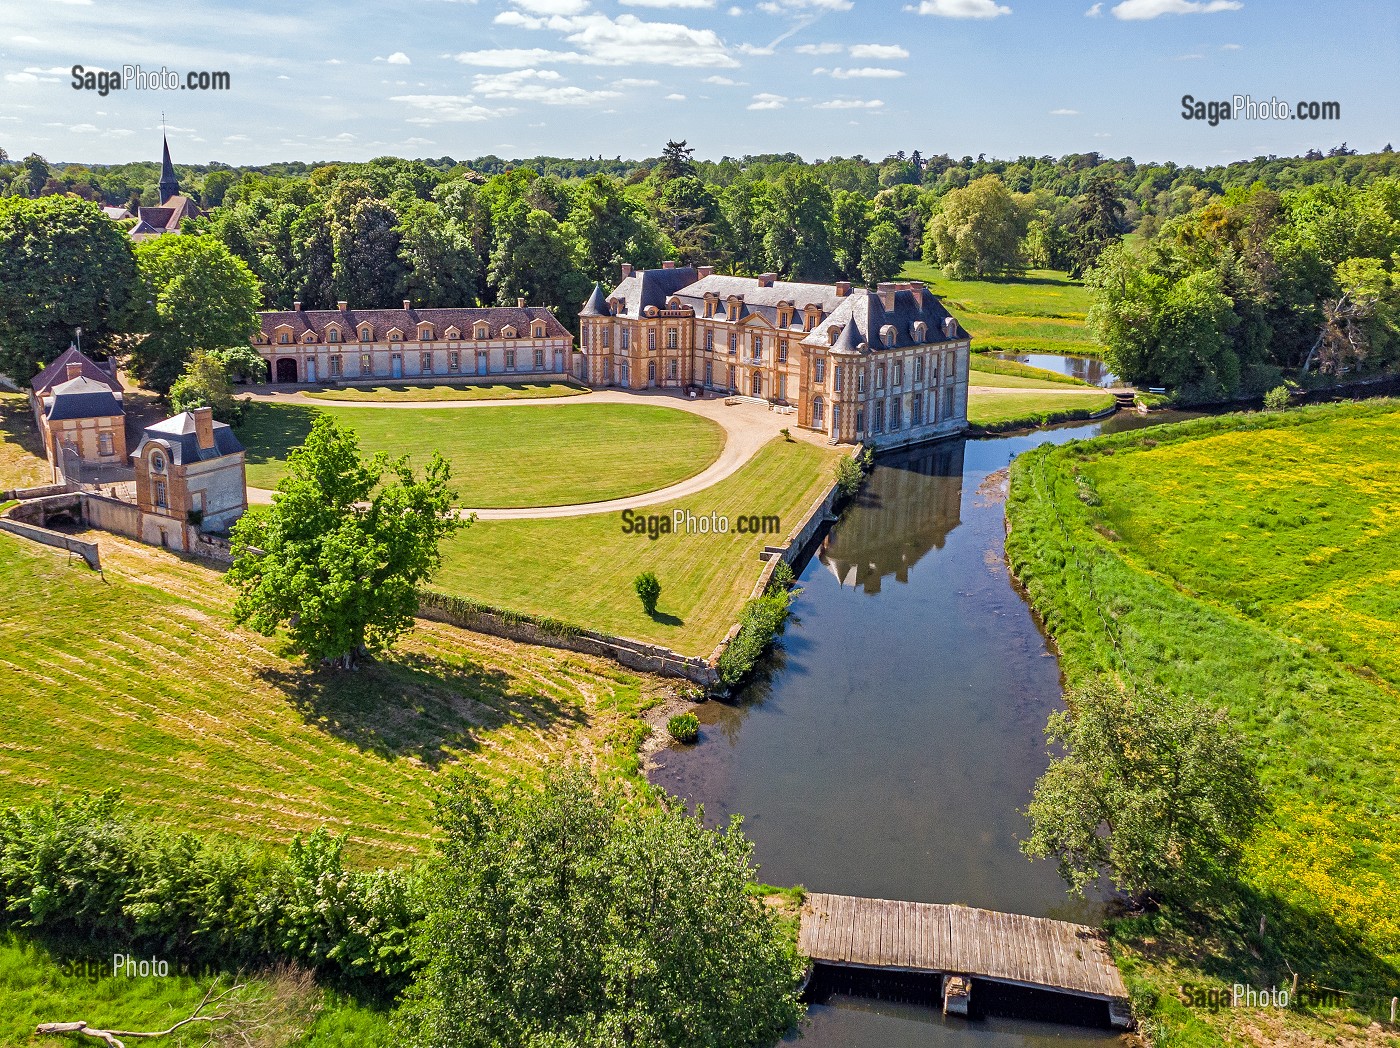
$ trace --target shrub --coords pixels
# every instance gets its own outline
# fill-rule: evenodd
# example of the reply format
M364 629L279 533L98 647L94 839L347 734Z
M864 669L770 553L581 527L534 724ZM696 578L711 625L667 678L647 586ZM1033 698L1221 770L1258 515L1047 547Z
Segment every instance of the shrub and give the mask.
M1290 406L1291 394L1287 386L1279 385L1268 391L1264 396L1263 400L1265 409L1269 411L1284 411Z
M655 615L661 589L660 583L654 572L646 571L636 577L633 584L637 594L644 608L648 615Z
M692 711L672 716L668 721L667 729L672 738L683 744L692 744L698 741L700 732L699 718Z
M793 585L796 577L790 563L784 560L779 560L771 577L770 588L788 589Z
M849 498L854 496L860 487L873 462L873 451L867 448L859 458L849 454L845 455L836 463L835 480L842 497Z
M794 442L789 427L782 427L779 432L787 442Z
M750 672L768 646L784 627L792 594L786 589L773 587L762 596L748 601L741 614L739 631L721 655L716 667L722 682L728 686L735 686Z

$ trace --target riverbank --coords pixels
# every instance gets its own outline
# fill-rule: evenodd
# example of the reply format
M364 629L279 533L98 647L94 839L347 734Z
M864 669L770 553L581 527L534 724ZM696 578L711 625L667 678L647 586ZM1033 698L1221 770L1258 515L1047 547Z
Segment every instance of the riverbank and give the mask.
M1116 922L1111 927L1140 1012L1176 1045L1215 1045L1228 1036L1258 1039L1245 1028L1326 1038L1386 1016L1400 971L1400 803L1392 789L1400 770L1400 661L1393 657L1400 635L1393 551L1400 539L1390 508L1400 501L1394 448L1400 440L1400 403L1390 401L1297 409L1284 413L1221 416L1030 452L1013 464L1007 558L1057 646L1069 685L1106 672L1136 684L1166 688L1228 709L1259 758L1274 810L1250 846L1242 876L1213 899ZM1181 987L1290 986L1295 972L1304 991L1332 991L1325 1006L1262 1016L1257 1010L1197 1009Z

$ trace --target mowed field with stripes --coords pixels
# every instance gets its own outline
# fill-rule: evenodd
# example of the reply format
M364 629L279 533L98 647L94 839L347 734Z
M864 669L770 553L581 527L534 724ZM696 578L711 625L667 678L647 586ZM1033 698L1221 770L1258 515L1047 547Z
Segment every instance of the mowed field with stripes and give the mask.
M350 837L346 855L359 864L394 863L423 850L430 839L434 779L452 765L467 764L493 777L537 775L547 762L582 758L600 769L632 773L644 727L637 714L669 697L668 684L583 655L522 646L433 623L419 623L388 657L354 672L306 668L279 644L231 624L231 593L215 570L111 536L100 536L106 578L56 551L0 533L0 805L40 802L61 791L120 789L127 804L159 821L203 832L222 832L279 843L323 824Z

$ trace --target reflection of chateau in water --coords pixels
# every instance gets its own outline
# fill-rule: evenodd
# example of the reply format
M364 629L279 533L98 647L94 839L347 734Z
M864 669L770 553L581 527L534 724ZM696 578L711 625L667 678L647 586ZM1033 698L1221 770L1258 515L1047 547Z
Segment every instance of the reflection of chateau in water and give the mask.
M907 583L909 570L931 549L942 548L948 534L960 524L965 440L957 439L881 457L856 503L827 537L817 555L842 585L860 586L866 593L879 593L884 576L893 574L900 583Z

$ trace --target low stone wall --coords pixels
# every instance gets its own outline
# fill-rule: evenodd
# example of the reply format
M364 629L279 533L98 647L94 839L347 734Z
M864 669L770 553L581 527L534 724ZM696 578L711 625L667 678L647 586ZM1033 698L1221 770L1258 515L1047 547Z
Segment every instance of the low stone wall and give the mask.
M35 542L79 554L92 569L101 571L100 555L97 544L80 540L73 537L38 526L13 519L10 515L17 507L0 516L0 531L4 531Z
M22 501L69 493L77 490L71 486L66 484L53 484L36 487L12 489L0 492L0 502L15 500Z
M134 504L107 496L84 492L82 496L82 517L87 526L141 540L142 536L141 522L142 514L139 508Z
M230 541L221 535L206 534L202 532L196 532L193 543L189 552L199 557L232 565L233 560Z
M444 622L470 630L519 642L552 647L611 659L626 667L665 676L685 679L706 688L718 685L718 675L713 666L701 658L683 656L667 648L587 630L551 626L519 616L505 614L494 609L478 608L465 601L430 592L420 594L419 618Z

